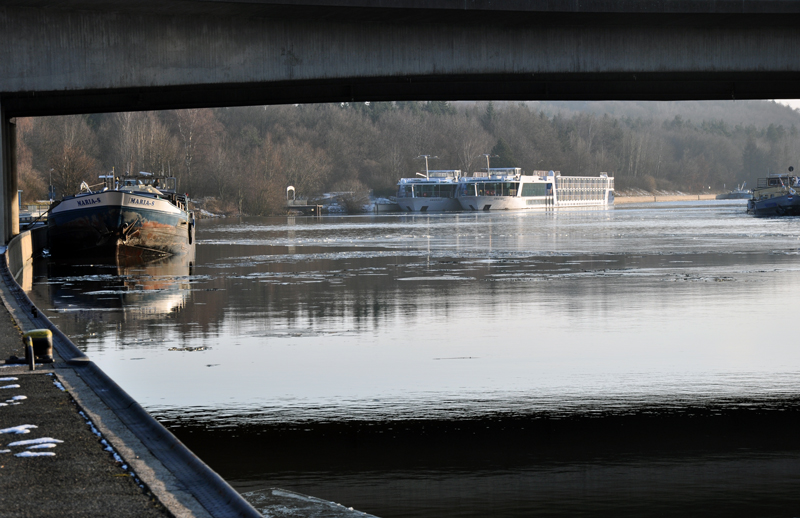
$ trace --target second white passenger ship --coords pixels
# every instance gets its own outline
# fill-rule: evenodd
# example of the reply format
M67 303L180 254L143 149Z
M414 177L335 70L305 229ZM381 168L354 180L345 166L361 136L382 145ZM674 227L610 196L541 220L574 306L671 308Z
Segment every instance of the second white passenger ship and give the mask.
M492 168L487 171L473 173L472 177L461 178L458 185L457 198L462 208L469 211L491 210L545 209L567 207L606 207L614 203L614 178L602 173L596 177L561 176L559 171L534 171L533 175L525 175L520 168Z

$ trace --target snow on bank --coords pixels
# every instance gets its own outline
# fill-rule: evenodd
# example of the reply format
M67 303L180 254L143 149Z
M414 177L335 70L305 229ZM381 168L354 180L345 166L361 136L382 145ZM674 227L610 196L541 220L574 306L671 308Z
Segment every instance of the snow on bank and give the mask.
M39 452L26 451L19 453L15 454L15 457L36 457L51 456L55 456L55 453L51 452Z
M25 424L26 425L21 425L4 429L0 429L0 434L25 434L30 433L30 429L39 428L35 425Z

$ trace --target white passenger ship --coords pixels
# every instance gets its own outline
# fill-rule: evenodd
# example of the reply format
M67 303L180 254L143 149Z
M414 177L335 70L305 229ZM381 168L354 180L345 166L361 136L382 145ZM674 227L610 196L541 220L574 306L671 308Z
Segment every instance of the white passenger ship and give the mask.
M472 177L462 177L459 183L458 200L463 209L469 211L492 210L546 209L566 207L606 207L613 204L614 178L602 173L596 177L561 176L559 171L534 171L533 175L525 175L520 168L491 168L481 172L475 172Z
M421 176L417 178L403 178L399 181L396 201L402 211L413 212L433 212L462 211L461 205L456 197L458 182L461 177L461 170L426 170L426 174L416 173Z

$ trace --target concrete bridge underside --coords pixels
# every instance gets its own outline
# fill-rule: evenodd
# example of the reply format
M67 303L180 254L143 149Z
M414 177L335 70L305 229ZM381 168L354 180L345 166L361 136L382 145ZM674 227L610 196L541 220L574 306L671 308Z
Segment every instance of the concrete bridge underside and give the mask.
M17 231L13 117L222 106L351 101L420 100L646 99L650 100L800 98L800 2L787 0L345 0L60 0L0 0L0 167L3 171L0 236L4 243Z

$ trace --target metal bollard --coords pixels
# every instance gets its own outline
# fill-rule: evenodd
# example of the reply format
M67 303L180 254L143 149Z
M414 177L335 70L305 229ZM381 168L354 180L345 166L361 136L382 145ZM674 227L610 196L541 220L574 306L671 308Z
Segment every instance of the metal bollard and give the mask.
M30 370L34 370L34 364L37 360L41 363L53 363L53 343L52 332L48 329L37 329L24 333L23 338L25 346L25 356L26 362L30 366Z
M28 362L30 372L35 370L35 359L33 347L33 342L31 337L26 337L26 343L25 352L26 358Z

